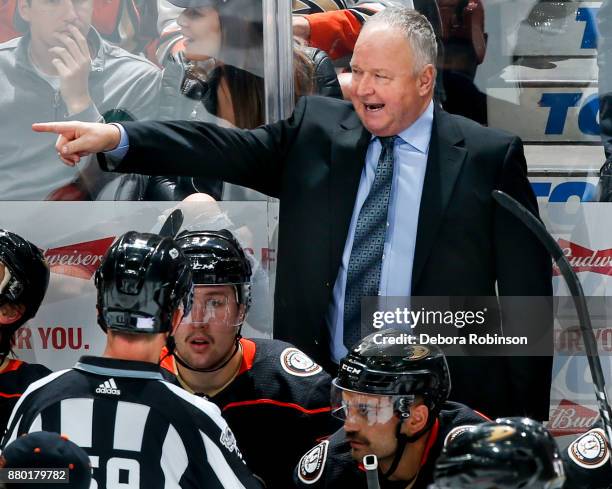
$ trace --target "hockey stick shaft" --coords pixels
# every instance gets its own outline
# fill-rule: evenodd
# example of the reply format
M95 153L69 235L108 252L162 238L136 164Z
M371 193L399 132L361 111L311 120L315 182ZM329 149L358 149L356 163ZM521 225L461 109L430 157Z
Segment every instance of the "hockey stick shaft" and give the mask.
M183 222L184 218L183 213L181 209L174 209L166 219L159 231L155 233L163 237L167 237L174 238L178 233Z
M612 443L612 410L608 401L603 372L587 304L581 283L559 245L541 222L529 211L523 205L507 194L496 189L492 194L493 199L501 206L521 221L535 236L553 258L559 269L571 293L577 312L580 328L585 346L589 366L595 389L595 393L601 418L610 443Z

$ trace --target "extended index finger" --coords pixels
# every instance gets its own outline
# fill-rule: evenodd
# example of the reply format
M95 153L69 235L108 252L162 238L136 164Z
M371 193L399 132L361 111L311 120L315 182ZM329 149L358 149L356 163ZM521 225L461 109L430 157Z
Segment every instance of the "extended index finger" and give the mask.
M46 123L36 123L32 124L33 131L38 132L43 132L60 134L64 134L68 132L75 131L77 128L77 124L70 122L48 122Z

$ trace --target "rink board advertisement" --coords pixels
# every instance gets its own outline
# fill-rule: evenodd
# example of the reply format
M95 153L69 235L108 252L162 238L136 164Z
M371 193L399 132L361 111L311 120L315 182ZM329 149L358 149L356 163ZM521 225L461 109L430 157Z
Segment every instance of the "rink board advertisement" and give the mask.
M597 87L572 87L564 86L552 87L517 86L505 88L488 88L487 93L488 120L491 127L503 129L521 137L524 142L543 143L559 142L572 143L601 143L598 117L599 103Z
M608 297L612 295L612 231L609 226L601 226L605 222L609 222L610 204L588 202L578 205L568 203L550 203L540 206L543 220L558 242L580 280L587 297ZM550 418L548 426L554 436L561 437L560 442L564 444L590 427L598 417L592 380L580 333L576 330L562 336L556 335L556 351L565 353L556 355L554 360ZM609 395L612 378L612 321L595 313L593 320L594 329ZM554 294L558 296L570 296L568 288L555 266L553 280Z
M48 292L37 316L17 333L16 354L25 361L44 364L53 370L71 367L81 354L102 354L106 338L96 321L96 295L93 276L104 254L116 238L127 231L157 232L174 204L170 202L51 202L47 203L33 202L4 203L1 227L15 232L36 244L43 252L50 266L51 276ZM227 228L236 235L253 264L253 305L242 334L271 338L272 318L268 273L270 262L275 260L275 251L268 247L268 202L211 203L181 204L185 218L181 230L207 229L212 230Z
M572 221L568 221L567 216L573 209L577 212L580 202L595 202L597 194L598 175L582 174L574 176L564 175L559 172L542 172L537 176L530 176L531 185L541 209L548 204L562 204L569 203L567 207L558 205L547 210L547 215L550 225L559 233L563 226L571 225Z

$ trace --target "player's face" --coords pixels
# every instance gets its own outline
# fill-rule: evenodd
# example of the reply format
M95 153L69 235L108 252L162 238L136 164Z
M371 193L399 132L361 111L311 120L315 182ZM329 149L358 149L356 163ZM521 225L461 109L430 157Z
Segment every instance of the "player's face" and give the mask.
M351 59L352 77L350 91L352 102L359 117L368 131L377 136L389 136L396 135L411 125L425 109L431 98L435 71L431 65L427 65L421 73L415 74L413 53L406 38L398 30L377 25L362 30L357 42Z
M69 26L73 24L84 36L89 32L93 11L93 0L19 0L19 11L24 20L29 23L32 38L50 47L63 46L56 34L63 34L72 37Z
M217 56L219 52L221 43L221 27L218 13L214 8L208 7L195 7L185 9L178 18L178 23L181 28L181 32L184 37L185 49L184 54L186 58L195 61L203 61Z
M361 462L364 456L368 454L375 454L381 463L392 459L395 453L397 445L395 431L399 420L393 413L393 403L390 397L384 396L373 396L349 392L342 392L343 401L346 407L346 418L344 422L344 429L351 448L351 454L354 460Z
M194 291L193 304L190 314L184 318L175 333L176 350L179 356L191 366L195 368L208 368L217 364L228 356L234 349L237 328L241 324L243 307L237 303L235 287L228 285L221 286L195 286Z

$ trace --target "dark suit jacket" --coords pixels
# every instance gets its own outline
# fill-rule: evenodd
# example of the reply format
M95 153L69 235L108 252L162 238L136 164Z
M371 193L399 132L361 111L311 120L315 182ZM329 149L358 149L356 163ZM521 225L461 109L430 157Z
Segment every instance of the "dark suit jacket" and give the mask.
M328 332L324 319L340 263L370 135L364 128L350 103L319 97L303 97L289 119L248 131L190 122L141 122L125 124L130 144L129 152L115 171L151 174L169 174L214 177L280 198L279 244L274 313L274 336L293 343L324 365L329 365ZM421 203L412 278L413 295L495 295L495 282L501 295L551 295L551 259L514 217L496 206L490 195L493 189L504 189L537 214L537 203L527 178L525 161L520 139L436 109ZM539 419L547 418L551 375L551 359L449 358L453 383L452 399L463 402L492 416L528 414ZM100 155L100 163L104 169L107 161Z

